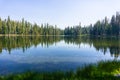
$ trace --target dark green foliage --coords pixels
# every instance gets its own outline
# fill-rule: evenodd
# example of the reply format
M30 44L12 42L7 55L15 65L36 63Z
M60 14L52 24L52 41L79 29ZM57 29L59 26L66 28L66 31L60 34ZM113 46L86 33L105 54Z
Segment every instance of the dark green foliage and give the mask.
M57 27L56 25L54 26L48 24L44 24L43 26L43 24L40 26L35 23L36 24L32 24L24 20L24 19L23 17L22 21L18 22L20 21L15 21L11 20L9 16L8 16L7 20L1 20L1 17L0 20L0 34L5 35L5 34L10 35L14 34L21 35L63 35L63 30L62 30L58 28Z
M0 34L7 34L7 35L11 34L26 35L43 35L47 36L52 35L60 35L75 36L87 35L94 36L102 37L111 36L120 36L120 15L117 11L116 16L113 15L110 21L109 21L106 16L105 19L101 21L97 21L93 26L92 24L88 26L81 27L81 24L77 25L79 26L68 27L63 30L62 30L58 28L57 27L56 25L54 26L48 24L48 23L43 25L42 23L41 26L40 26L35 23L36 24L32 24L24 20L24 19L23 17L22 21L18 22L20 21L15 21L11 20L9 16L8 16L7 20L5 19L6 20L1 20L1 17L0 20Z
M86 27L77 26L69 27L65 28L64 33L64 35L81 36L82 35L88 34L87 35L100 37L113 36L120 36L120 15L117 11L116 16L113 15L110 22L107 18L106 16L105 19L101 21L97 21L94 25L84 26Z
M81 26L77 26L73 27L69 27L65 28L64 33L64 35L69 35L76 36L81 35L82 30Z
M120 68L120 61L102 61L96 64L91 64L87 66L85 66L82 68L77 69L75 72L71 71L67 72L60 72L62 71L54 72L43 72L45 73L31 72L21 73L13 75L3 76L0 77L0 80L120 80L120 77L116 76L113 76L116 74L112 72L114 72L114 70L115 70L119 68Z

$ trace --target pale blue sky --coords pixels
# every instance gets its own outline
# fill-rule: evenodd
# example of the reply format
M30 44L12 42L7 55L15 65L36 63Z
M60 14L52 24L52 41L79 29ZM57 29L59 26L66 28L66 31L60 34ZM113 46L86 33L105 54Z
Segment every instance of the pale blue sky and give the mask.
M120 0L0 0L0 17L3 19L7 18L8 15L11 16L11 19L16 20L21 20L24 16L25 20L26 20L32 23L36 22L37 24L46 23L48 22L50 24L55 25L55 24L59 26L61 28L63 28L69 25L70 26L76 25L80 23L78 22L81 22L82 26L85 25L89 25L90 23L94 23L98 20L102 20L106 15L109 19L114 14L116 14L116 11L120 11Z

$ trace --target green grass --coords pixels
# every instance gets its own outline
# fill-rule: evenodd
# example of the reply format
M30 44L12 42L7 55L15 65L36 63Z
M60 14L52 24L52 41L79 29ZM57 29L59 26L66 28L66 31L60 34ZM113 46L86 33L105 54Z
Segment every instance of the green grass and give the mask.
M48 72L44 73L32 72L28 72L20 74L17 74L5 76L1 76L0 79L1 80L120 80L120 77L114 75L120 74L120 61L100 61L102 62L98 62L97 64L91 64L87 66L81 67L83 68L78 68L75 72L71 71L67 72L52 72L46 73Z

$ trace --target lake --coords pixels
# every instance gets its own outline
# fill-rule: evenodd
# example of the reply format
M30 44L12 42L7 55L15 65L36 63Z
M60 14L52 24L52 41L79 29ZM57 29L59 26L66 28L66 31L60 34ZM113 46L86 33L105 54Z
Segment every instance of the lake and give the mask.
M79 67L93 63L96 63L103 60L120 60L120 39L116 38L102 38L84 37L74 37L66 36L68 37L58 36L37 36L29 37L31 36L25 37L19 37L21 36L13 37L6 37L2 36L4 37L0 37L0 75L13 74L22 72L27 71L38 71L43 72L60 71L64 71L75 70Z

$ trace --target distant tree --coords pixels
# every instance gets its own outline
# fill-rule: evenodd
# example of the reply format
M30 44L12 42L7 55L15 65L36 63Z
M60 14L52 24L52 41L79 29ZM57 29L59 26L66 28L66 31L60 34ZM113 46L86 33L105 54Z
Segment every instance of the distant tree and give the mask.
M0 34L2 34L2 21L0 17Z

